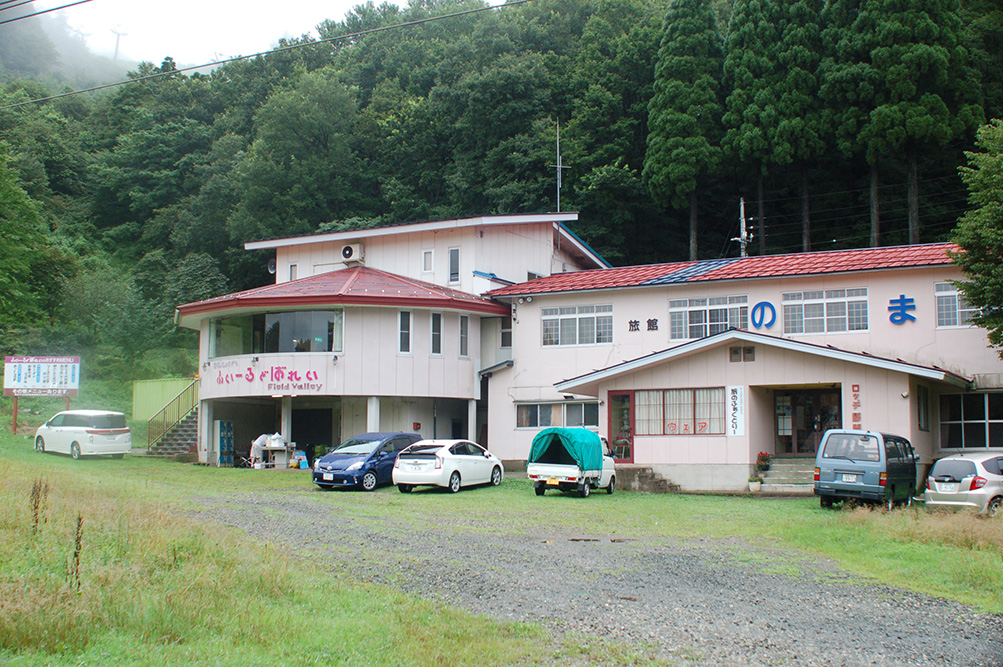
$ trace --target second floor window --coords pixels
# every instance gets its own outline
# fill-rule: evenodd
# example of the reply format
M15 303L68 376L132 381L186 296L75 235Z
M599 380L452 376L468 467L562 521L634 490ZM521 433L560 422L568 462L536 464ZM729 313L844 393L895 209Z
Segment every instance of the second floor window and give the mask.
M748 328L748 295L733 295L714 297L669 300L670 339L675 340L697 339L723 332L730 328Z
M459 354L461 357L465 357L469 356L469 316L461 315L459 318Z
M431 325L430 338L431 344L430 353L433 355L442 355L442 313L431 313Z
M969 306L963 293L950 283L937 283L935 287L937 304L937 327L965 326L972 324L972 317L978 313L978 309Z
M460 278L460 248L451 248L448 250L449 264L449 282L452 283L459 282Z
M613 328L612 305L599 305L573 306L542 309L542 345L547 346L568 346L613 343Z
M783 293L784 333L815 333L857 331L864 331L868 329L868 313L867 288L855 288L851 289L824 290Z
M512 348L512 319L509 315L501 318L500 337L500 348Z
M411 312L407 311L400 311L399 316L399 352L403 354L411 354Z

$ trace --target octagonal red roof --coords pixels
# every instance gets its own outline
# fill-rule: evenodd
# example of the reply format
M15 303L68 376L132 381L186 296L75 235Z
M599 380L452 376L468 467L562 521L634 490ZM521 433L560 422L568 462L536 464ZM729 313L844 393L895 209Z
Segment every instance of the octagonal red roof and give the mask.
M360 266L320 274L305 278L256 288L183 305L177 307L177 322L183 326L188 326L207 315L235 309L256 310L329 306L334 305L367 305L466 311L492 315L509 315L509 306L489 299L371 268Z

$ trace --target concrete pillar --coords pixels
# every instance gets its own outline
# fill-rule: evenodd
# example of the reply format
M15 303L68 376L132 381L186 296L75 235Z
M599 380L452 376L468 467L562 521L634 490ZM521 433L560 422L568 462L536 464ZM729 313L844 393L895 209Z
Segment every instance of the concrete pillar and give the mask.
M477 412L477 401L472 399L468 401L467 432L467 439L476 442L477 434L476 435Z
M281 401L280 433L284 439L288 443L292 442L291 424L292 420L292 398L289 396L282 396Z
M213 421L214 419L211 401L206 400L200 401L198 417L197 442L198 455L200 463L218 465L218 455L216 461L210 461L208 455L209 451L212 447L211 443L213 435Z
M372 432L380 432L380 397L369 397L367 401L367 431Z

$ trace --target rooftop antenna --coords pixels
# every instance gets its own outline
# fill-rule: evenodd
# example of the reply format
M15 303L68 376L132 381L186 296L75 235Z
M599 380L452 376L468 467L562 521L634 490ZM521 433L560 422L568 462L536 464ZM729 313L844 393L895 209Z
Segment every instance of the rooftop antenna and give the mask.
M560 125L558 120L557 127L556 162L556 164L549 165L547 166L556 168L557 176L556 183L557 205L557 213L561 211L560 197L562 182L562 170L570 167L563 165L560 147Z

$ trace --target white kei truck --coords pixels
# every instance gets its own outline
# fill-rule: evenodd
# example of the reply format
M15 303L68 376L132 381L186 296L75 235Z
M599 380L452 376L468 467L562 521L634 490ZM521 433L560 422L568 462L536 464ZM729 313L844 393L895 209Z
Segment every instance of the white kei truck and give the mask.
M553 427L542 430L534 439L527 462L527 473L537 496L543 496L548 489L555 489L566 492L575 491L583 498L588 497L593 489L603 488L611 495L614 491L616 480L615 466L607 442L594 432L583 428L571 428Z

